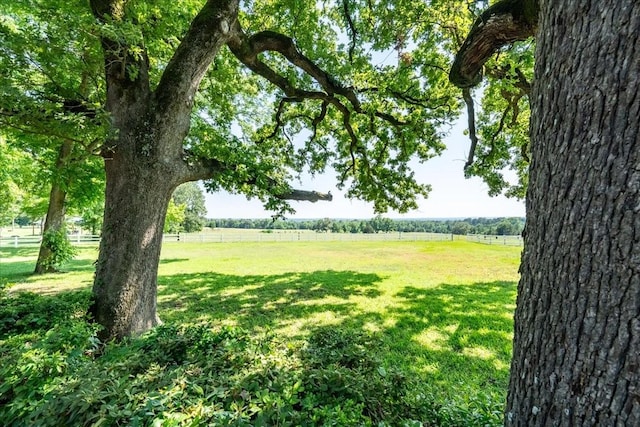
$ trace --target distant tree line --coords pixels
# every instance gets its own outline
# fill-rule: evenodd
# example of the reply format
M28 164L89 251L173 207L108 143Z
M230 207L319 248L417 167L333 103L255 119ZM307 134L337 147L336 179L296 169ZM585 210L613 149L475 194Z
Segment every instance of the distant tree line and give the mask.
M520 235L524 227L525 219L516 217L508 218L469 218L462 220L402 219L392 219L379 216L368 220L356 219L332 219L328 218L308 220L236 219L207 219L207 227L214 228L263 229L268 230L313 230L319 232L348 233L412 232L450 233L458 235L473 234L502 235Z

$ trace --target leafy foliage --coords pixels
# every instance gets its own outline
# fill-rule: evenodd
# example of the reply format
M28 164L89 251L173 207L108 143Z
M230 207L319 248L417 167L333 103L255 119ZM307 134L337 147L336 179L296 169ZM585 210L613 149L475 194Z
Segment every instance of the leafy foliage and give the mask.
M177 233L183 231L183 225L185 218L186 205L182 204L176 204L172 198L169 202L163 230L166 233Z
M290 209L273 196L287 189L290 182L305 169L315 173L332 167L351 196L373 201L380 212L391 208L403 211L415 206L414 197L428 194L429 186L416 182L406 163L413 157L424 161L442 151L442 126L456 116L459 103L449 85L446 72L450 56L436 48L451 37L443 23L450 12L439 4L399 4L390 11L384 2L317 3L280 0L241 4L239 22L247 36L266 31L277 32L294 39L296 48L331 78L329 83L340 90L335 95L315 77L289 61L281 52L267 51L257 59L288 81L289 85L307 93L328 92L328 97L298 99L272 81L249 72L236 53L224 50L217 55L195 97L191 129L184 146L192 156L220 160L230 165L206 184L210 190L222 188L260 198L273 209ZM88 7L76 3L54 8L46 2L17 1L6 7L0 27L4 53L0 62L3 118L6 123L21 132L44 133L45 146L57 138L71 138L84 148L94 152L110 136L104 114L105 85L100 38L116 42L120 53L131 56L125 70L132 80L139 77L139 59L149 58L149 85L155 87L201 4L197 2L156 2L152 7L141 2L127 2L117 17L97 23ZM348 101L347 90L359 97L357 102Z
M205 200L203 192L199 185L195 182L189 182L179 186L174 192L172 199L173 205L177 211L179 207L183 208L182 218L178 222L180 229L186 232L195 232L203 229L205 222L205 216L207 212L205 205ZM177 230L178 227L173 227Z
M478 117L478 144L475 151L475 162L465 170L467 175L481 177L489 187L489 195L504 194L509 197L524 198L528 182L528 172L530 148L529 143L529 126L530 114L529 103L534 61L533 55L534 45L533 41L516 43L508 49L498 54L487 63L487 83L482 94L481 111Z
M40 218L47 212L47 198L52 185L58 185L67 195L66 209L79 214L86 208L99 203L104 181L101 162L95 157L108 132L108 120L103 110L104 85L99 76L103 63L99 50L99 43L91 29L91 16L86 9L78 8L79 4L34 4L25 0L2 5L0 17L0 121L10 146L27 154L34 165L34 173L22 177L24 189L28 196L21 201L21 211L33 219ZM63 145L71 146L61 156Z
M45 258L41 260L43 266L45 270L57 270L65 263L71 260L76 255L76 250L72 245L67 236L66 229L61 229L59 230L52 230L45 232L42 238L42 246L49 250L49 255Z
M67 322L77 318L83 318L90 299L90 293L86 291L63 293L55 297L49 297L29 292L21 292L14 295L9 295L5 293L0 294L2 302L0 306L0 339L4 339L10 336L30 333L45 332L58 324Z
M21 204L23 200L27 195L24 190L25 184L33 173L33 166L26 155L8 144L5 137L0 134L0 226L11 222L20 212Z
M80 209L82 224L82 228L89 230L92 235L99 235L102 226L104 209L104 192L98 191L96 195L95 199L85 205Z
M350 113L346 117L335 105L312 99L295 99L267 80L247 70L234 54L225 50L216 57L197 93L191 129L184 145L190 153L234 164L206 183L210 190L221 188L259 198L274 209L289 209L269 195L285 189L305 168L314 174L333 167L348 195L375 202L377 211L411 209L414 197L428 194L429 186L415 182L407 161L412 158L426 160L442 151L441 138L449 122L457 116L461 104L457 90L449 85L446 74L452 57L462 42L462 37L486 2L397 2L390 8L387 2L350 1L324 3L281 1L242 3L239 21L248 35L267 30L293 37L297 48L338 83L358 95L362 110L346 103ZM48 2L17 1L4 5L0 31L3 53L0 57L1 120L13 132L40 136L25 143L27 147L55 147L63 137L75 140L79 149L95 152L110 135L102 107L105 99L104 71L99 36L116 40L124 52L128 48L133 58L149 57L150 84L154 88L201 5L197 2L156 2L152 7L141 2L126 2L120 18L97 24L88 7L75 3L53 8ZM483 111L478 119L480 141L475 163L466 174L481 176L489 184L490 192L521 196L526 186L528 107L519 76L529 79L532 69L532 51L530 42L500 53L487 67L490 79L483 94ZM321 89L319 82L278 53L266 51L259 59L289 81L292 86L311 92ZM519 183L510 184L502 169L513 168ZM392 121L380 120L380 112L390 113ZM344 127L348 119L354 135ZM135 74L134 61L126 67Z
M30 424L43 426L64 424L89 425L233 425L244 426L267 425L406 425L481 426L498 425L501 414L495 403L481 400L470 410L445 403L437 403L419 390L409 377L397 369L381 365L381 337L371 333L347 329L319 328L304 342L282 342L270 334L253 336L238 328L212 328L205 324L189 326L164 325L141 337L119 344L101 344L96 337L97 328L83 316L89 303L89 293L84 291L51 297L22 294L16 297L2 297L0 348L3 363L0 367L0 422L4 425Z

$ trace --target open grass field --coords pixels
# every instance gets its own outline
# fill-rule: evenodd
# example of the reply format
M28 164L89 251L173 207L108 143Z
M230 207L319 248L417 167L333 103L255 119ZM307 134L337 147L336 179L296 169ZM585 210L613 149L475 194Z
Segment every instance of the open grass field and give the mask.
M507 386L520 247L492 246L462 241L444 242L310 242L276 243L168 243L164 244L159 274L159 315L166 324L202 324L237 327L253 335L271 334L292 346L299 345L320 329L370 332L380 339L376 345L384 369L398 369L417 381L421 389L443 402L453 402L452 407L487 406L486 411L500 411ZM29 291L49 295L91 287L96 247L82 247L76 259L67 265L64 273L30 277L37 253L35 248L0 248L0 283L10 283L9 294Z

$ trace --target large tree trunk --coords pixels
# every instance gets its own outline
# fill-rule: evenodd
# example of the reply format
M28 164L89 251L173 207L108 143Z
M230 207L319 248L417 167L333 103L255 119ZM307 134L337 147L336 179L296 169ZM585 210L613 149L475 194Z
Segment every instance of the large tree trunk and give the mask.
M64 230L65 225L64 221L65 213L65 202L67 193L65 188L59 181L54 179L50 193L47 213L46 218L42 232L43 236L47 233ZM34 272L36 274L42 274L56 271L55 267L48 262L53 254L52 248L47 245L45 239L43 239L39 249L39 253ZM59 170L64 167L73 147L73 142L65 140L61 145L56 163L56 169Z
M525 243L515 318L514 350L505 424L523 426L563 425L570 426L640 426L640 49L640 1L622 0L617 2L557 0L541 2L532 103L532 159L528 192Z
M95 301L92 311L94 317L104 328L100 335L104 338L117 339L143 332L160 323L156 310L157 273L161 247L163 226L168 203L175 185L167 171L152 168L145 162L138 163L124 160L119 154L105 160L106 178L105 209L99 257L93 289Z

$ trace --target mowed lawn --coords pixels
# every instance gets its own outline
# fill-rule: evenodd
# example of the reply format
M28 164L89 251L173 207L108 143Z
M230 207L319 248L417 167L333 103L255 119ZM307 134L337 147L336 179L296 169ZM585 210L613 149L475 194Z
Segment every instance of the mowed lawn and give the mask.
M425 389L448 400L473 399L479 394L490 395L492 400L503 399L506 392L512 341L512 323L521 248L453 241L449 242L295 242L273 243L168 243L164 245L159 273L159 315L165 323L204 323L237 326L257 334L268 330L282 339L297 342L319 327L327 327L371 330L381 334L386 366L400 368L421 380ZM28 291L48 293L91 287L97 247L83 247L74 261L65 267L66 273L35 277L30 275L38 249L0 248L0 282L12 283L11 292Z

